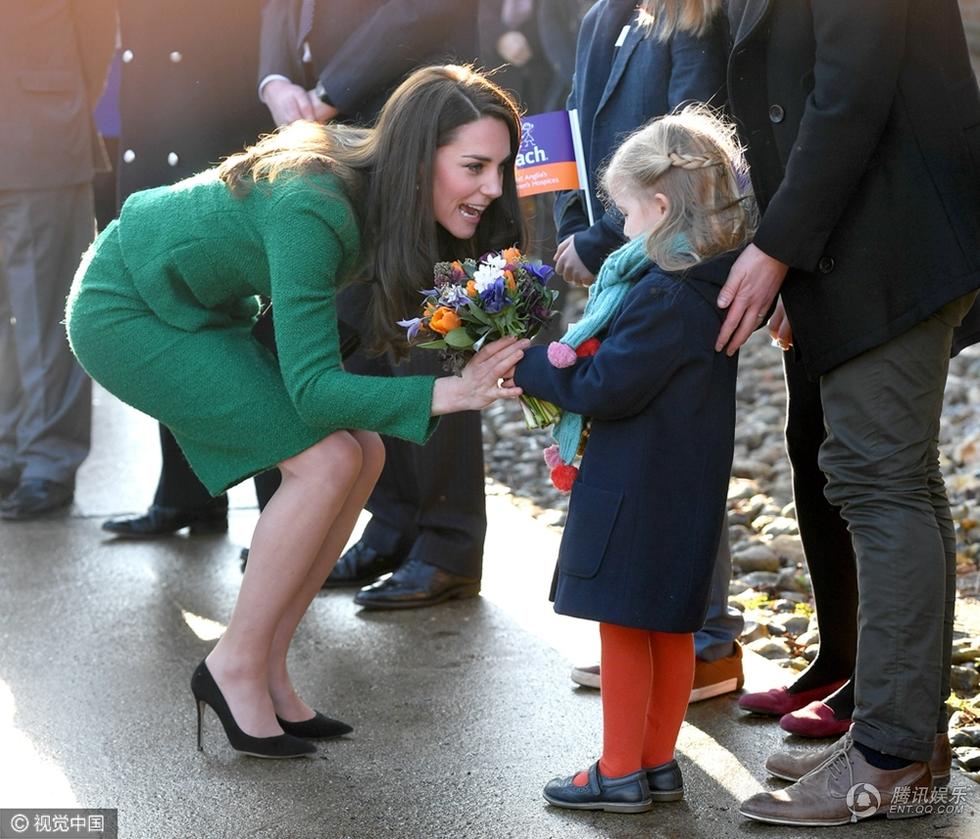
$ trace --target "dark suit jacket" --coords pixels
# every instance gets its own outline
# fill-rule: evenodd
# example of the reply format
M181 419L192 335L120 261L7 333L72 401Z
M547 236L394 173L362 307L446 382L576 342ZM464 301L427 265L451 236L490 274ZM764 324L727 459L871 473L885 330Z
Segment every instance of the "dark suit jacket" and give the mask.
M557 612L627 626L673 632L695 632L703 625L717 549L723 531L728 483L733 455L737 358L713 351L723 315L714 303L735 257L729 255L693 268L682 276L651 268L627 295L596 354L562 370L549 364L546 347L531 347L516 368L515 382L527 392L592 418L591 430L572 495L559 555L554 595Z
M314 3L310 27L304 27L303 4L312 0L266 0L263 10L260 79L272 73L283 75L295 83L312 86L316 79L307 79L302 62L304 41L310 44L313 65L331 100L346 120L357 122L373 121L391 90L417 66L448 61L473 62L478 56L476 3L457 0L320 0Z
M653 118L670 112L684 101L710 101L717 106L725 105L725 47L723 18L713 32L700 39L681 33L666 43L645 36L645 30L636 25L635 0L601 0L585 15L578 38L575 75L567 108L578 108L595 222L590 228L582 190L558 192L554 208L559 242L574 233L576 249L584 264L595 274L607 255L624 242L621 217L616 213L606 214L597 194L597 175L624 137ZM613 47L625 24L633 23L624 43L619 48Z
M733 0L730 11L734 42L729 67L730 106L744 130L756 193L765 211L755 242L763 251L792 266L781 292L793 327L795 343L810 376L816 376L914 326L951 300L980 287L980 97L970 63L956 0Z
M254 80L258 69L261 0L173 0L163 3L140 0L119 0L123 56L120 98L121 130L118 186L120 202L134 191L171 183L209 167L256 140L259 134L274 128L267 108L259 101Z
M102 90L113 51L116 27L115 0L34 0L2 4L0 34L0 189L8 190L59 187L91 181L95 171L107 165L103 148L95 130L92 112Z

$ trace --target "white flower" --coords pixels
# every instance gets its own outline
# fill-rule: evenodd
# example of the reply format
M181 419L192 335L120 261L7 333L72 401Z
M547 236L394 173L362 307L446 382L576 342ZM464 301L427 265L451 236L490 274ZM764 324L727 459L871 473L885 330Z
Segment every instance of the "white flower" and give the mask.
M505 259L499 255L492 255L479 265L474 274L474 280L477 291L481 293L494 284L499 278L503 277L503 271L507 263Z

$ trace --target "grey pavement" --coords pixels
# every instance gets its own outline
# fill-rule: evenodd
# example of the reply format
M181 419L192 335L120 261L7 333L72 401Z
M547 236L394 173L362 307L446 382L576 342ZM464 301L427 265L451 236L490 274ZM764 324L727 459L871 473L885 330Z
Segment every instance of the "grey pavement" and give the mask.
M731 695L691 706L678 745L687 798L636 817L561 811L545 805L540 790L548 779L584 768L599 755L601 715L598 694L574 687L567 678L571 663L590 663L598 650L594 625L555 616L546 597L559 536L527 515L502 492L492 490L484 594L478 599L420 611L363 614L353 606L349 591L320 595L299 631L290 668L304 696L322 710L356 726L353 736L322 745L316 759L278 762L244 757L230 750L215 715L208 713L203 754L195 749L195 714L188 679L229 616L239 580L237 550L247 542L257 514L250 487L235 488L229 536L169 539L146 544L106 539L98 525L106 515L143 508L150 497L158 465L155 425L97 389L94 452L79 474L77 501L69 516L25 523L0 523L0 808L118 807L120 836L137 839L215 839L219 837L485 839L844 836L881 837L980 837L980 796L974 783L954 772L952 787L965 790L960 812L898 822L873 821L843 828L796 830L747 822L736 813L739 800L761 789L780 787L761 768L768 753L790 741L773 721L743 716ZM756 689L786 681L786 672L757 656L747 656L747 688Z

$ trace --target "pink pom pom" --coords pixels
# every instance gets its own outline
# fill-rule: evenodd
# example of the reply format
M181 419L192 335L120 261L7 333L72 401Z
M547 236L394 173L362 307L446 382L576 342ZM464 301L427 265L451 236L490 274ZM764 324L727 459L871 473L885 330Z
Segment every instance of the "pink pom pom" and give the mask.
M551 479L554 486L561 492L566 493L570 492L579 472L578 467L562 464L551 470Z
M547 356L550 363L557 368L566 368L574 365L576 361L577 357L575 350L566 344L558 342L551 342L548 347L547 352Z
M543 450L543 457L545 462L549 469L553 469L562 463L561 462L558 445L551 445Z

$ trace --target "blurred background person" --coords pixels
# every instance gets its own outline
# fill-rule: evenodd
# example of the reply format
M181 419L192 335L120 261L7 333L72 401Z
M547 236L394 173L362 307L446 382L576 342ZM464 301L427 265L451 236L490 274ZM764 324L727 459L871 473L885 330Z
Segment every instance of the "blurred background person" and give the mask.
M371 125L387 95L413 68L445 60L472 62L478 58L477 0L268 0L263 11L260 78L260 95L277 125L303 119ZM331 587L368 585L355 595L355 602L367 608L386 609L428 606L479 593L486 524L481 418L475 411L447 415L424 447L383 436L386 458L383 473L366 506L372 516L359 541L343 554L324 586ZM359 352L345 361L345 369L360 374L406 376L441 372L437 354L422 351L400 365ZM356 284L338 296L338 315L349 324L364 323L368 288Z
M256 99L253 79L258 71L261 0L176 0L166 3L146 3L135 0L119 0L121 86L118 92L119 131L117 169L118 206L135 191L172 183L211 166L257 140L259 135L275 128L265 108ZM103 529L123 538L149 538L170 535L185 527L193 534L226 532L228 501L224 492L213 499L189 467L170 431L160 424L161 472L152 504L145 513L112 518L103 523ZM255 478L260 511L279 484L277 469Z
M65 298L81 255L95 233L92 181L95 171L108 165L92 114L101 93L113 51L115 35L115 3L109 0L74 3L69 0L36 0L30 3L4 3L0 40L0 250L0 351L5 367L0 386L0 517L22 521L69 507L74 495L75 473L90 451L91 382L70 353L62 324Z

